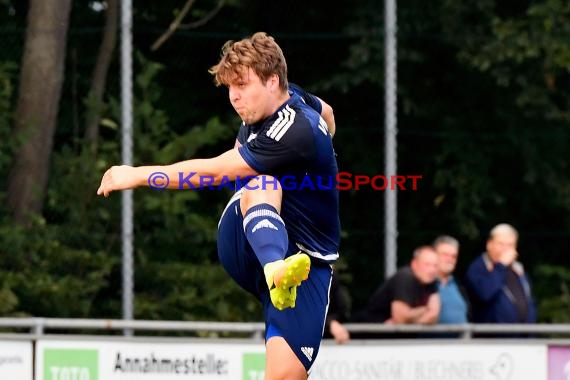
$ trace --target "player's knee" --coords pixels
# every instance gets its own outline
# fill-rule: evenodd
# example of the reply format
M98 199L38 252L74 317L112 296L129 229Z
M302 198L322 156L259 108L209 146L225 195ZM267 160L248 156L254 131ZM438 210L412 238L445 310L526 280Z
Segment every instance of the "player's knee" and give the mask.
M276 208L279 212L281 208L282 192L282 188L277 178L269 175L259 175L249 180L243 187L243 193L240 202L240 207L244 215L248 209L256 205L266 203Z

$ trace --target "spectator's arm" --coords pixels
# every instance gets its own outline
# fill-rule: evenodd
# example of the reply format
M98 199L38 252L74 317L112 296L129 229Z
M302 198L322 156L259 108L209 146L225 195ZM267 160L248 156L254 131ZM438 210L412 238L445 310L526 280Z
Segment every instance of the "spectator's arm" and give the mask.
M348 342L350 339L350 335L346 327L336 320L332 320L331 322L330 320L330 332L333 337L334 338L336 343L341 344Z
M441 303L440 298L438 293L434 293L429 296L427 306L426 304L427 309L415 322L419 324L433 324L437 323L441 307Z
M427 310L427 306L422 306L413 308L403 301L396 300L391 302L391 316L390 321L391 323L400 324L415 323Z
M468 269L466 280L470 289L477 297L483 301L489 301L501 291L505 283L507 267L499 263L495 263L492 270L490 271L483 265L473 265Z

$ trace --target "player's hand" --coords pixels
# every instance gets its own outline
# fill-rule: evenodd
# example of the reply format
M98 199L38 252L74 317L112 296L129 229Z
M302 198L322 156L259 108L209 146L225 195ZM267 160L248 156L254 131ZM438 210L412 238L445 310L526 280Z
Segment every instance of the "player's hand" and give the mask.
M113 191L131 189L137 187L136 169L131 166L124 165L120 166L114 166L106 171L102 178L100 186L97 191L97 195L103 195L106 197Z
M517 258L518 256L518 252L514 248L512 249L508 249L502 252L499 259L499 262L506 266L510 266Z
M348 331L345 326L342 325L342 324L335 320L333 320L330 324L330 331L336 342L336 343L341 344L348 342L350 339L350 335Z

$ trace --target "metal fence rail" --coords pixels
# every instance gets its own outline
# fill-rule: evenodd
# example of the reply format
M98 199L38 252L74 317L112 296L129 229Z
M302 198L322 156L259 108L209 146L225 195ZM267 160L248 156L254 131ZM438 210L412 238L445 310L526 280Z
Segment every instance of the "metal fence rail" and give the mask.
M137 331L201 332L247 333L256 338L263 336L265 325L260 322L221 322L199 321L174 321L99 319L38 318L0 318L0 329L29 329L28 333L40 336L58 330L87 330L114 331L126 329ZM532 334L536 337L552 335L570 336L570 324L470 324L448 325L391 325L363 323L345 325L351 333L380 333L385 334L420 333L428 335L434 333L457 333L457 338L472 339L475 333L482 336L495 334L508 335Z
M506 337L512 335L513 337L523 335L532 335L538 337L552 335L570 335L570 324L461 324L421 325L390 325L362 323L364 324L346 324L347 329L352 333L381 333L385 334L408 333L419 333L424 334L429 337L429 334L456 333L458 338L467 339L472 339L474 334L481 336L499 334Z
M49 331L61 329L72 330L92 330L111 331L129 329L136 331L166 331L189 332L200 332L204 331L213 332L250 333L255 336L262 333L265 327L263 323L253 322L219 322L197 321L171 321L139 320L101 319L79 319L57 318L0 318L0 328L29 328L31 333L38 335L42 335Z

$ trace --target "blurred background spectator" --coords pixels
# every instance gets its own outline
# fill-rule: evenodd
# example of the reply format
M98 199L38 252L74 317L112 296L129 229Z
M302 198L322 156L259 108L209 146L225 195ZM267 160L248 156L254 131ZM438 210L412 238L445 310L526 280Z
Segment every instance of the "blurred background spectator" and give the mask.
M396 273L377 289L370 299L365 310L355 317L358 322L378 322L390 324L436 324L440 308L440 300L435 282L438 269L438 257L432 246L421 246L414 251L410 265L399 269Z
M453 274L456 266L460 247L458 240L450 236L443 235L436 238L433 244L434 249L438 256L438 272L437 287L441 302L441 307L438 320L438 323L447 324L460 324L468 322L468 313L469 309L468 298L466 291L461 285Z
M486 245L486 251L476 258L469 266L466 277L466 284L472 304L474 323L536 323L536 311L529 280L521 263L517 261L518 255L517 249L518 233L515 228L508 224L499 224L492 229Z

